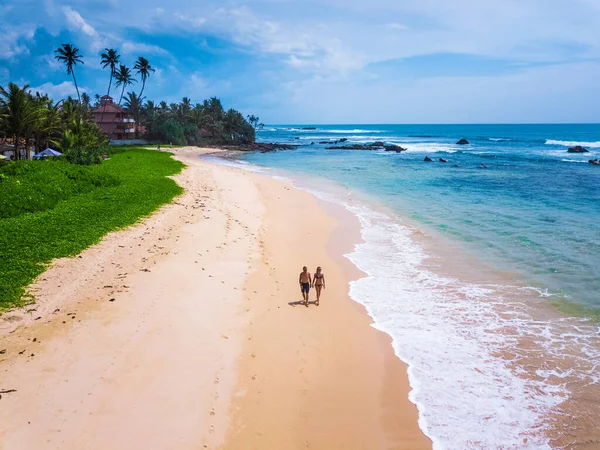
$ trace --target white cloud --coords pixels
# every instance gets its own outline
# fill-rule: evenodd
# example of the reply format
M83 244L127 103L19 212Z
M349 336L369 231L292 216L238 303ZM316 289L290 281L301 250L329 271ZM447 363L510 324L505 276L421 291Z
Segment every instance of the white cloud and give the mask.
M178 19L184 22L189 23L192 27L197 28L203 25L206 21L205 17L198 16L179 13L175 13L174 16Z
M125 54L138 53L163 54L168 53L163 49L155 45L151 45L135 42L130 41L126 41L121 44L120 49L121 53Z
M33 32L29 30L22 31L14 28L4 27L4 30L0 34L0 60L9 60L16 56L29 54L29 50L27 46L18 42L21 38L29 39L33 36Z
M51 55L45 55L40 57L41 61L46 64L49 69L54 72L63 69L63 66L61 62L57 61L54 55L50 54ZM43 70L39 72L44 72Z
M63 8L63 12L69 24L72 28L77 30L85 34L91 39L91 43L92 49L96 51L99 50L105 46L104 40L96 30L84 20L82 16L78 12L67 6Z
M34 93L39 92L42 94L47 94L51 99L57 100L71 96L75 97L78 94L72 81L65 81L59 84L55 84L48 82L36 87L30 87L30 91ZM86 92L86 88L79 87L80 93Z
M91 37L98 37L99 35L95 29L86 22L80 14L76 11L69 7L64 7L63 10L67 20L73 27L79 29L84 33Z

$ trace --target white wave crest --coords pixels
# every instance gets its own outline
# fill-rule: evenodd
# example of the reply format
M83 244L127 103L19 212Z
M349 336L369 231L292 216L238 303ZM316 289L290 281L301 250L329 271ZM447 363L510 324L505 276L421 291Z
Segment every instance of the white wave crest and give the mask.
M600 148L600 141L590 142L568 141L556 140L552 140L548 139L545 143L548 145L556 145L568 147L580 146L585 147L596 148Z

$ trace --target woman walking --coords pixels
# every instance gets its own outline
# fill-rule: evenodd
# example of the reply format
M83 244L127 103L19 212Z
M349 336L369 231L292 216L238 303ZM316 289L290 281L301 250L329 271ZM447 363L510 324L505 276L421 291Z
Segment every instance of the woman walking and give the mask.
M313 287L315 288L316 292L316 304L318 307L319 303L320 297L322 287L323 288L325 288L325 280L324 275L320 266L317 268L313 278Z

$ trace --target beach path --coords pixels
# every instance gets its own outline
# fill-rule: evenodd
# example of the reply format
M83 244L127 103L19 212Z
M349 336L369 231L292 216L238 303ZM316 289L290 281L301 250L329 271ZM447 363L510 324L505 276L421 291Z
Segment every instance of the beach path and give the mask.
M393 354L388 337L372 328L363 308L348 299L348 277L356 276L349 264L330 256L345 244L331 244L331 236L340 226L312 196L283 182L237 169L200 161L198 149L184 148L174 152L189 166L176 179L186 189L184 194L138 225L110 235L78 257L58 260L32 287L38 303L23 310L3 315L0 323L0 390L13 390L0 398L0 449L70 449L327 448L431 448L418 428L416 408L409 401L405 366ZM321 306L296 306L299 296L297 273L303 264L323 265L328 279Z

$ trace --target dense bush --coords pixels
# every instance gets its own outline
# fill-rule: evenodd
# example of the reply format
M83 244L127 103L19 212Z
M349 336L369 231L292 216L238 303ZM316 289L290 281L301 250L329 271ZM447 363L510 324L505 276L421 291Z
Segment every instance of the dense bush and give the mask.
M71 164L63 160L46 160L44 161L32 161L12 162L0 168L0 219L16 217L26 213L38 212L52 209L60 202L68 199L73 196L88 192L101 187L109 187L119 185L119 180L114 176L102 171Z
M80 165L88 165L99 164L101 161L101 155L106 154L107 152L105 147L98 147L86 148L79 147L75 148L72 148L64 152L64 158L70 163Z

